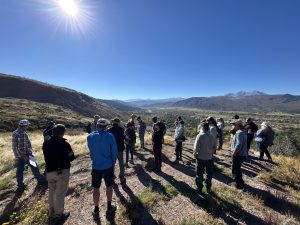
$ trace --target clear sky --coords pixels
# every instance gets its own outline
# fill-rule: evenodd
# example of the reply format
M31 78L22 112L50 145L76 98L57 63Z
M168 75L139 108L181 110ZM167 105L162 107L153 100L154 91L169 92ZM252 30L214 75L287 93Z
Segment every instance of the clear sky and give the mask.
M296 0L67 0L66 10L57 0L1 0L0 9L0 72L4 73L24 76L57 85L71 88L99 98L114 99L208 96L222 95L231 92L257 90L272 94L283 93L300 94L300 1ZM79 7L72 5L72 1Z

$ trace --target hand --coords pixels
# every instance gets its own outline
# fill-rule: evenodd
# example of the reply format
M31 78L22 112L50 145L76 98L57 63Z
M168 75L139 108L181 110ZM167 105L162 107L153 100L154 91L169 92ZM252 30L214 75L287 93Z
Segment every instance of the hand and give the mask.
M21 157L27 164L29 161L29 155L25 154L22 154Z

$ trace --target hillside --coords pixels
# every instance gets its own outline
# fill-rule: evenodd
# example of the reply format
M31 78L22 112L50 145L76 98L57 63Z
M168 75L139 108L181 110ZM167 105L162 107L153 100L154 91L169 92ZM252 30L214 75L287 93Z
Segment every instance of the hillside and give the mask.
M95 114L98 114L104 117L110 118L114 116L122 116L123 113L117 111L116 109L112 108L107 104L97 100L85 94L66 88L56 86L25 78L11 75L0 74L0 81L1 85L0 92L0 98L5 98L9 97L19 99L26 99L35 102L43 103L47 103L64 107L73 111L81 115L87 116L91 116Z
M229 111L233 111L268 112L273 112L275 111L293 113L300 113L300 96L295 96L286 94L284 95L261 95L239 96L229 96L207 97L194 97L183 100L173 103L165 103L149 105L148 107L172 107L195 108L209 110Z
M31 101L25 99L5 98L0 98L0 113L1 117L0 122L0 131L10 131L14 130L17 126L19 120L26 118L31 122L31 129L43 129L46 125L49 120L53 120L57 123L63 123L68 127L77 128L81 127L85 127L91 118L82 115L67 108L60 106L47 103L39 103Z
M163 152L163 165L161 174L153 171L153 155L150 149L149 140L145 151L137 150L135 164L126 169L127 184L122 186L117 178L114 188L113 204L117 205L117 211L114 218L105 219L105 197L101 198L101 223L96 223L92 220L91 211L93 205L90 184L90 159L86 151L85 135L67 137L78 156L72 164L69 189L65 202L67 210L72 214L64 224L105 224L136 225L204 225L238 224L277 225L284 224L295 225L299 224L300 197L299 189L300 181L297 171L300 162L296 159L281 157L274 157L276 164L255 160L255 153L251 162L243 164L243 171L246 184L245 191L237 190L229 184L232 180L230 169L231 161L230 152L226 149L219 151L215 157L215 165L216 169L213 179L212 196L205 193L199 196L195 191L195 162L192 155L193 140L189 140L184 144L183 161L179 163L174 163L174 146L165 145ZM11 221L9 224L29 224L36 225L47 224L47 188L36 186L31 174L26 176L26 182L29 186L23 191L15 192L15 179L11 179L5 190L0 190L1 201L0 202L1 222ZM104 189L102 184L101 196L105 195ZM40 144L35 143L34 149L38 149ZM118 164L115 172L118 174ZM290 172L286 174L288 167Z

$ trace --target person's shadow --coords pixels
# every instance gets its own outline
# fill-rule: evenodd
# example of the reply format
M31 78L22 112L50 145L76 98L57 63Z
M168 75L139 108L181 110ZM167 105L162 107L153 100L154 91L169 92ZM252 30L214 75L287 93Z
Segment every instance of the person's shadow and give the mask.
M25 190L25 188L18 188L15 192L14 196L10 202L8 203L3 211L2 215L0 217L0 224L5 223L3 222L8 222L10 220L10 216L13 212L15 209L16 204L17 202L20 198L24 192Z

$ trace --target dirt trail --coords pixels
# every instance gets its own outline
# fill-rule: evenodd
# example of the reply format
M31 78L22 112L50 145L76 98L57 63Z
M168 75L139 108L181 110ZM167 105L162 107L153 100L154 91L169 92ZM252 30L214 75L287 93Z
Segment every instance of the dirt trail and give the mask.
M152 170L154 163L150 145L146 150L137 149L136 153L135 164L126 169L127 184L122 186L117 178L114 188L113 204L117 205L118 209L115 218L108 221L105 218L106 200L103 182L101 189L101 224L143 224L147 225L162 224L170 225L180 224L184 221L197 221L203 224L282 224L287 220L287 216L299 219L300 209L299 200L288 195L286 191L275 186L270 186L256 179L257 175L262 171L268 171L277 165L255 160L244 164L243 169L246 186L244 193L226 184L231 181L230 172L231 159L229 150L219 150L215 156L216 171L214 175L212 191L215 193L211 196L205 195L197 195L195 191L194 173L195 161L192 155L193 139L184 143L183 161L175 163L174 146L163 146L163 164L161 174ZM64 208L72 214L64 224L97 224L92 220L91 213L93 206L90 184L91 180L90 159L88 155L80 156L72 163L70 185ZM41 193L43 198L47 197L45 190L34 190L34 181L30 179L30 186L19 196L15 196L10 189L0 195L2 200L1 205L4 213L9 214L12 208L16 208L19 202L26 201L37 193ZM150 189L161 196L165 196L166 187L171 187L179 193L168 198L158 198L150 208L140 203L140 196L143 191ZM116 166L116 175L118 178L118 166Z

